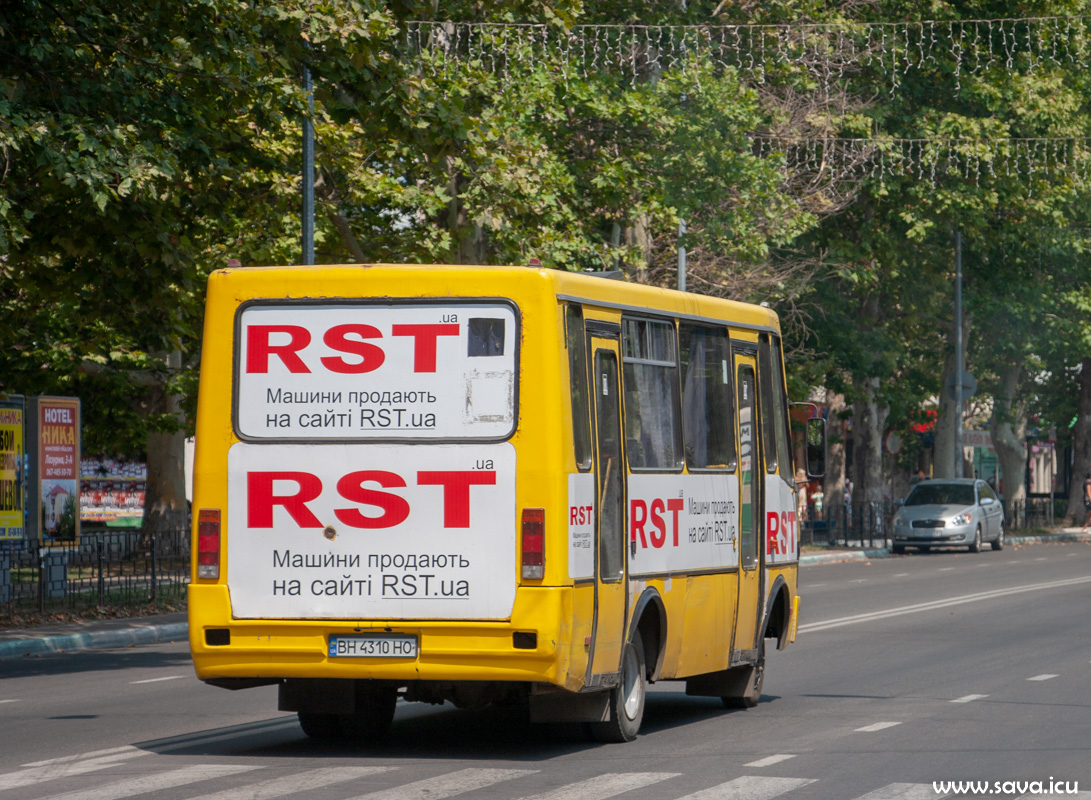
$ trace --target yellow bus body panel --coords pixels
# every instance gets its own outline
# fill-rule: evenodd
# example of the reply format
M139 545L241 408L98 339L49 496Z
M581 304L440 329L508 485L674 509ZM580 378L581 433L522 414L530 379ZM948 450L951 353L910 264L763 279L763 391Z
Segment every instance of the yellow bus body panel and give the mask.
M193 509L195 543L199 510L220 509L223 521L218 579L197 578L195 557L189 595L190 645L198 677L205 681L220 678L368 678L398 680L542 681L576 691L584 687L594 615L594 586L568 577L568 475L579 472L574 461L568 359L565 345L564 300L580 301L587 318L620 322L622 309L723 321L722 325L778 331L777 317L766 308L573 273L522 267L351 265L345 266L244 268L218 271L209 278L197 419ZM500 576L517 584L511 617L501 620L454 620L234 619L227 581L228 450L239 441L232 424L235 363L235 319L240 306L251 301L412 299L505 299L517 306L520 322L518 400L515 432L509 440L517 452L516 508L545 508L545 575L540 581ZM634 579L640 589L651 587L662 597L667 623L660 678L679 678L726 668L730 649L738 574L729 572ZM417 634L420 654L416 660L331 658L326 655L329 635L380 631ZM789 588L791 609L796 610L796 564L769 568L766 590L780 574ZM538 646L532 650L514 648L513 633L536 632ZM226 628L231 632L229 645L207 645L205 631Z

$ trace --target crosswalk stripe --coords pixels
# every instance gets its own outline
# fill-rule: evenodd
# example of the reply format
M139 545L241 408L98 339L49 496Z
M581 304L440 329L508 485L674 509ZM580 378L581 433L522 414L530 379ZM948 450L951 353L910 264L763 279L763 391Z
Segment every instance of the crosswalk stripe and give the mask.
M191 800L269 800L364 777L397 769L397 767L342 767L315 769L242 787L231 788L194 798Z
M515 770L470 768L359 796L351 800L439 800L516 778L537 773L539 770Z
M74 776L111 767L127 759L148 755L148 751L134 750L94 759L58 764L52 764L24 769L18 772L8 773L0 776L0 791L40 783L51 780Z
M571 784L525 798L521 800L602 800L675 777L681 773L608 773Z
M856 800L937 800L947 796L938 794L931 784L893 783L856 798Z
M800 787L816 781L809 779L746 776L688 795L678 800L769 800Z
M256 766L222 765L196 765L164 773L118 781L92 789L83 788L65 793L51 796L45 800L116 800L184 785L254 770L260 768Z
M952 703L967 703L988 697L988 694L971 694L949 701Z

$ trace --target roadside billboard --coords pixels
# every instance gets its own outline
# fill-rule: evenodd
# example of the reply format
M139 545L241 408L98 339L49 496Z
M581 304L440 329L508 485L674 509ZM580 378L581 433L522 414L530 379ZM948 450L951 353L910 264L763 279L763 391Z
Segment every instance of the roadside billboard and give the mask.
M24 480L25 476L24 415L23 400L0 400L0 541L21 540L24 535Z
M35 474L28 486L28 505L35 520L30 533L43 546L74 546L78 544L80 525L79 499L80 493L80 404L79 398L35 397L28 403L29 443L35 455Z

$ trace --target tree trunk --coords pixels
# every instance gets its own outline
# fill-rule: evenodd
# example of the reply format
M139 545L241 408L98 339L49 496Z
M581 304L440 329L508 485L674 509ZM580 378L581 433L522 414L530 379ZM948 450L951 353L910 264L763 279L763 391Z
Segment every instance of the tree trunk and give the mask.
M1017 362L1012 362L1001 369L998 389L995 397L990 427L993 444L1000 462L1005 518L1014 521L1016 505L1025 503L1026 495L1025 475L1028 452L1026 444L1026 398L1020 397L1019 386L1023 366Z
M882 437L889 408L878 400L880 380L877 376L862 380L858 385L857 400L853 405L853 430L855 471L854 488L854 502L882 504L884 489L882 475Z
M172 433L149 432L147 446L147 479L142 530L146 539L150 533L161 533L187 530L188 524L188 510L185 492L184 453L185 445L185 434L180 429ZM178 395L169 393L165 383L155 388L153 405L149 412L153 414L169 414L181 422L180 399ZM173 372L181 367L181 352L174 351L166 361Z
M962 426L962 413L956 413L954 400L946 394L944 387L949 377L955 372L954 335L954 326L953 321L948 327L948 354L945 360L940 395L939 409L935 431L934 457L932 466L934 477L949 479L955 476L955 438L956 424ZM968 347L968 340L971 329L970 314L963 312L963 362L965 370L965 354ZM963 397L963 403L969 398Z
M1077 379L1079 388L1078 411L1072 439L1073 459L1072 475L1065 521L1071 524L1082 525L1086 518L1086 513L1083 503L1083 484L1085 477L1091 470L1091 358L1083 358L1081 364L1081 369Z
M844 418L845 402L843 395L827 390L826 395L826 404L828 411L827 442L827 454L826 473L823 479L823 492L827 506L830 510L830 520L832 524L839 525L844 517L843 502L846 476L845 467L846 458L845 445L846 435Z

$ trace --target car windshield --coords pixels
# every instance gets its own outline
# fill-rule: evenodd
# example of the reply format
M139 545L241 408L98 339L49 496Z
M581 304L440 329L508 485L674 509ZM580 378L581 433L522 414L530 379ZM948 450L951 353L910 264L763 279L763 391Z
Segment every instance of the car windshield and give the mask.
M908 506L921 505L972 505L974 501L974 491L972 485L952 484L930 484L916 486L908 497L905 504Z

